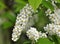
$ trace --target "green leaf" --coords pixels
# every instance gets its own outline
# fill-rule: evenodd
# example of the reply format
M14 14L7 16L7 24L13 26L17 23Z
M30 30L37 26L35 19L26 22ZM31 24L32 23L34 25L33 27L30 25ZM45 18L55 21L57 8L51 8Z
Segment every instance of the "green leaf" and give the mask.
M60 37L58 37L59 44L60 44Z
M30 41L26 41L22 44L30 44Z
M57 35L52 35L53 41L56 43L54 44L59 44L59 41Z
M58 36L56 36L57 39L59 43L60 44L60 37Z
M46 38L40 38L37 42L36 44L52 44L54 43L48 40L50 39Z
M7 21L2 24L2 28L5 29L10 28L13 24L11 22Z
M52 2L46 1L43 0L42 4L47 8L52 10L53 12L54 8L54 6L50 3Z
M35 12L36 10L39 6L41 4L42 0L28 0L30 4L34 10Z

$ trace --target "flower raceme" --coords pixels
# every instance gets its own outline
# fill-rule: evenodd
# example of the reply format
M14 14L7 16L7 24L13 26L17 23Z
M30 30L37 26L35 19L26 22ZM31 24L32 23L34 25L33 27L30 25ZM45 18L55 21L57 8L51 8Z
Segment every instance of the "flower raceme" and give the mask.
M27 24L29 19L32 15L34 11L33 11L32 7L28 4L26 4L26 5L20 12L20 14L18 14L15 25L13 31L12 35L12 39L13 41L17 41L18 40L20 35L21 35L22 30L25 29L26 24Z
M28 37L30 38L28 39L35 40L37 41L39 38L39 34L37 30L35 30L37 29L33 27L29 27L31 28L26 32Z
M57 36L59 36L60 37L60 9L56 9L54 10L54 13L50 13L49 15L47 12L46 16L49 16L49 19L50 19L51 23L46 25L46 27L44 27L44 30L47 31L51 35L57 34ZM47 14L48 14L48 15Z
M46 33L42 33L41 30L39 33L36 28L32 27L30 27L30 29L26 32L27 34L27 36L29 39L34 41L35 39L36 43L38 39L41 38L47 38L47 37Z
M45 26L44 29L44 30L48 32L50 35L55 35L56 33L59 37L60 35L60 31L59 33L60 29L60 25L56 25L52 23L53 24L47 24L46 28Z

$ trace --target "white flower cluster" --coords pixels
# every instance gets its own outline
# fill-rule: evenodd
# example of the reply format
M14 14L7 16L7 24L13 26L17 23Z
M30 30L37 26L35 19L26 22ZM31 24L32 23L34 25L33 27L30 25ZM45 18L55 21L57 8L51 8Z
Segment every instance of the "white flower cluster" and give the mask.
M12 39L13 41L17 41L18 40L20 35L21 35L22 30L25 29L26 26L29 20L29 19L32 15L34 11L33 11L32 7L28 4L26 4L26 5L20 12L20 14L18 14L15 25L14 30L13 28Z
M42 33L40 30L39 35L39 37L42 38L47 38L47 37L46 33Z
M19 26L15 26L14 30L13 28L12 39L13 41L17 41L18 40L20 35L21 35L22 28Z
M53 14L49 14L49 19L55 24L59 25L60 23L60 9L56 9L58 10L55 10Z
M28 37L30 38L28 39L35 40L37 41L39 38L39 32L35 29L37 28L30 27L30 29L26 32Z
M58 10L55 10L53 14L49 14L49 19L50 19L52 23L51 24L47 24L46 28L45 26L44 29L44 30L48 32L50 35L56 34L58 34L56 35L60 37L60 9L56 9Z
M30 28L27 32L26 32L28 37L30 38L28 39L35 40L37 42L38 39L41 38L47 38L47 37L46 33L41 33L41 31L39 32L35 29L37 28L31 27Z
M48 26L44 27L45 31L46 31L50 34L52 35L58 33L60 29L60 25L56 25L52 23L53 24L48 24L46 25Z

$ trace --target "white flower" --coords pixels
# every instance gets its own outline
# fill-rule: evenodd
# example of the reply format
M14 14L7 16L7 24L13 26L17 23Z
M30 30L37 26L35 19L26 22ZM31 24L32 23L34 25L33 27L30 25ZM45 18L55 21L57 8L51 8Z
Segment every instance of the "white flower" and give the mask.
M20 14L18 14L15 25L14 30L13 28L12 39L13 41L17 41L18 40L20 35L22 34L20 33L24 30L22 29L25 29L27 24L29 20L32 16L33 12L34 12L32 8L29 4L25 4L27 5L20 11Z
M31 27L30 28L27 32L27 36L30 38L28 39L35 40L37 41L39 38L39 34L37 30L35 29L37 28Z

